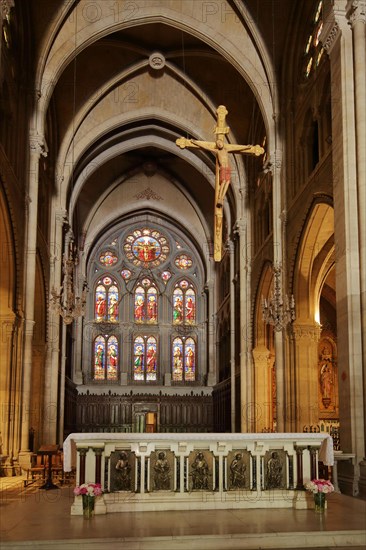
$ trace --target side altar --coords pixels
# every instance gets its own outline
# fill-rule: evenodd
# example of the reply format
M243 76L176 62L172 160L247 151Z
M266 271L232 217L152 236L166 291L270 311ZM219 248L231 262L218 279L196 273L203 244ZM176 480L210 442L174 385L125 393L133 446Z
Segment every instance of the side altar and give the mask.
M186 433L182 434L136 433L75 433L69 435L63 444L65 472L75 468L77 485L87 482L101 483L104 492L102 496L97 498L95 513L102 514L114 512L210 509L257 508L305 508L313 506L312 500L304 490L304 483L318 476L318 461L329 467L334 464L333 440L328 434L287 433L263 434ZM71 508L71 515L82 515L81 496L76 496Z

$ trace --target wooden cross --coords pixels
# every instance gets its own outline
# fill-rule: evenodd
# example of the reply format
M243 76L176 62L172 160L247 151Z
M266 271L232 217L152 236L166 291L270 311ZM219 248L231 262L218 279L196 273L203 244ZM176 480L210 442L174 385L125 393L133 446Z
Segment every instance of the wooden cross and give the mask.
M223 202L231 180L231 168L229 158L229 153L240 153L258 156L264 153L264 149L258 145L244 145L228 144L224 141L225 135L229 133L230 128L226 126L226 116L228 112L225 106L221 105L216 109L217 117L217 124L215 128L215 132L216 138L215 142L200 141L192 139L180 138L176 139L176 144L182 149L189 147L202 149L210 151L216 155L215 198L215 216L214 239L214 260L218 262L222 259L222 232Z

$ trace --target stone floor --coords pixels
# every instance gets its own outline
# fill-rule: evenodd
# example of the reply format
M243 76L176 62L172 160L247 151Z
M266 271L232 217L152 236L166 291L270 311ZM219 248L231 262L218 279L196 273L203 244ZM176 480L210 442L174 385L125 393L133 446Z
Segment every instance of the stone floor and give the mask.
M56 490L47 491L39 489L39 485L33 484L24 489L23 477L0 478L0 550L29 548L57 550L89 548L93 549L152 550L240 550L277 548L288 549L320 548L325 549L336 548L340 550L351 547L366 550L366 501L334 493L328 496L328 508L324 514L318 514L311 510L274 509L269 511L259 509L237 510L116 513L96 516L90 520L70 515L70 507L73 499L72 486L66 486Z

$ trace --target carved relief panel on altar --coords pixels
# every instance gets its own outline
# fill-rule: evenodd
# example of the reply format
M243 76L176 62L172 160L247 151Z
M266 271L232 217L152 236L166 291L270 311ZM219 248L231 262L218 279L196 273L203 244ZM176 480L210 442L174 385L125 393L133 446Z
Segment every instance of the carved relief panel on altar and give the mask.
M287 453L283 450L279 449L266 452L263 463L264 479L264 490L277 489L285 489L287 486Z
M121 491L134 491L136 460L135 453L127 450L112 452L110 458L110 492Z
M251 454L246 450L233 450L228 453L227 462L227 470L228 490L241 490L250 489L250 462Z
M212 491L214 487L214 461L212 453L213 452L201 450L191 451L189 458L189 490L194 491L198 491L205 490Z
M174 453L169 450L159 450L151 454L150 461L150 486L153 491L174 491L174 466L175 462Z
M336 351L336 345L333 339L329 336L320 338L318 350L318 389L319 411L320 418L336 418L338 415L338 377Z

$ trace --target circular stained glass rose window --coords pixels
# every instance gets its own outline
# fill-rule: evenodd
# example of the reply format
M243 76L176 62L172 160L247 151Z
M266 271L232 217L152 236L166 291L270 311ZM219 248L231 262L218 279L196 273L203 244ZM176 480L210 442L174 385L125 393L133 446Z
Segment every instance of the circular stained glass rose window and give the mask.
M127 259L137 266L144 265L148 265L152 267L156 267L166 260L169 250L167 239L156 230L152 230L148 228L145 228L141 230L135 230L125 238L124 245L124 249Z

